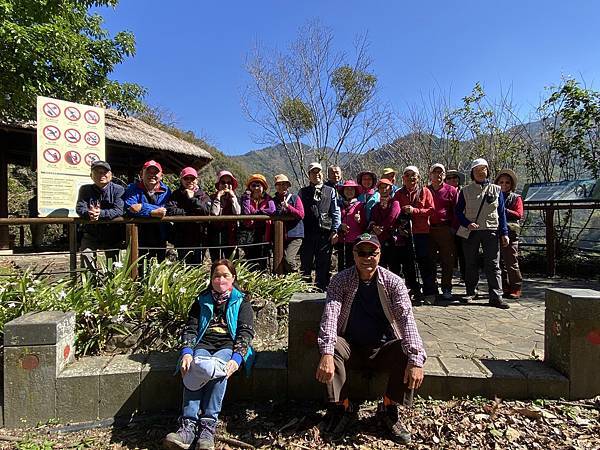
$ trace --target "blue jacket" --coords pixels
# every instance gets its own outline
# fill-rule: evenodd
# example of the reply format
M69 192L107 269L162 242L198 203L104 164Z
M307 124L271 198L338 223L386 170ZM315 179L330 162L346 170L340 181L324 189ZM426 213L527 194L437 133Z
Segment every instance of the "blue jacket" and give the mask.
M166 204L170 197L171 193L171 189L161 181L160 184L160 190L156 191L155 194L156 201L154 204L150 202L146 194L146 190L142 182L134 183L129 184L123 196L127 215L135 217L151 217L151 213L152 211L161 207L166 207ZM141 204L142 206L139 212L132 212L129 208L135 204Z
M214 311L214 301L211 292L208 290L198 296L197 303L199 307L198 322L198 328L194 343L189 341L191 340L184 335L184 347L181 353L182 356L186 354L193 355L193 349L202 339L213 317ZM226 318L229 334L231 338L235 341L237 336L238 316L245 295L234 287L227 303ZM254 358L254 353L252 348L249 344L246 354L243 359L246 365L246 370L249 371L252 365ZM239 365L241 362L241 355L235 353L231 356ZM197 310L193 306L192 311Z

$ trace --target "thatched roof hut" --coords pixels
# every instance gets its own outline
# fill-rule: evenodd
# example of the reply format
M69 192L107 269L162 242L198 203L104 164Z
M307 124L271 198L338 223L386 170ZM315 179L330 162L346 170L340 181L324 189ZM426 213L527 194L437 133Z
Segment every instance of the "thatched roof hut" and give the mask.
M138 172L143 162L149 159L155 159L162 164L166 172L178 173L183 166L192 166L199 169L208 164L213 158L207 151L133 117L123 117L113 110L105 110L106 158L116 172L125 174L130 178ZM35 167L36 161L36 121L26 122L0 122L0 149L8 163Z

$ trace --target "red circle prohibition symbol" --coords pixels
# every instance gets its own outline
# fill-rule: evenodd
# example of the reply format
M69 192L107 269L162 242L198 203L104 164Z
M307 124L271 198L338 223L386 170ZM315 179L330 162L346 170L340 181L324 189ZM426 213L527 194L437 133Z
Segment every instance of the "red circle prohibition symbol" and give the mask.
M43 132L44 136L48 139L54 141L59 139L61 135L61 134L60 130L56 127L51 125L47 125L49 126L44 127Z
M89 110L84 113L84 119L89 123L93 125L98 124L100 120L100 118L99 114L92 110Z
M71 151L66 152L65 156L64 158L67 163L71 165L77 165L81 162L81 158L80 154L76 151L71 150Z
M55 118L59 116L61 112L60 108L57 104L50 102L48 102L43 105L43 111L47 116L51 118Z
M95 153L87 153L84 159L87 165L90 166L96 161L100 160L100 157Z
M92 146L94 146L98 145L100 141L100 136L96 133L91 131L86 133L84 137L86 143Z
M80 132L75 129L70 128L72 129L67 129L64 134L65 139L69 142L74 144L79 142L81 138L81 136Z
M65 109L64 114L66 118L72 121L76 121L80 119L81 115L80 111L75 107L70 106Z
M51 163L55 163L59 162L61 158L61 154L57 149L53 148L49 148L44 151L43 156L46 161Z

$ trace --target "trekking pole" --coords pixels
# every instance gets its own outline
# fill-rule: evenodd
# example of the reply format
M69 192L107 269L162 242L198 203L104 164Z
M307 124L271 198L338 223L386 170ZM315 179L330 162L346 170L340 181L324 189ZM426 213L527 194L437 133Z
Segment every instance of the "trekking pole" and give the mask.
M421 280L422 279L417 261L416 248L413 235L412 228L412 218L413 217L409 216L408 221L408 231L409 241L413 258L413 263L415 271L416 278L417 284L420 286L421 292L423 288Z

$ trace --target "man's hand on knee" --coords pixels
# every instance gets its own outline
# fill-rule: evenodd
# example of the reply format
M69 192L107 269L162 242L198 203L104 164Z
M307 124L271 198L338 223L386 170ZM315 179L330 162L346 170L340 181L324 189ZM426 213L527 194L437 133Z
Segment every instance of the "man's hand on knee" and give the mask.
M407 384L409 389L417 389L421 386L424 376L423 368L408 364L405 371L404 379L404 383Z
M333 376L335 371L334 360L333 355L325 354L321 356L321 357L316 373L316 379L320 382L326 384L330 383L333 379Z

